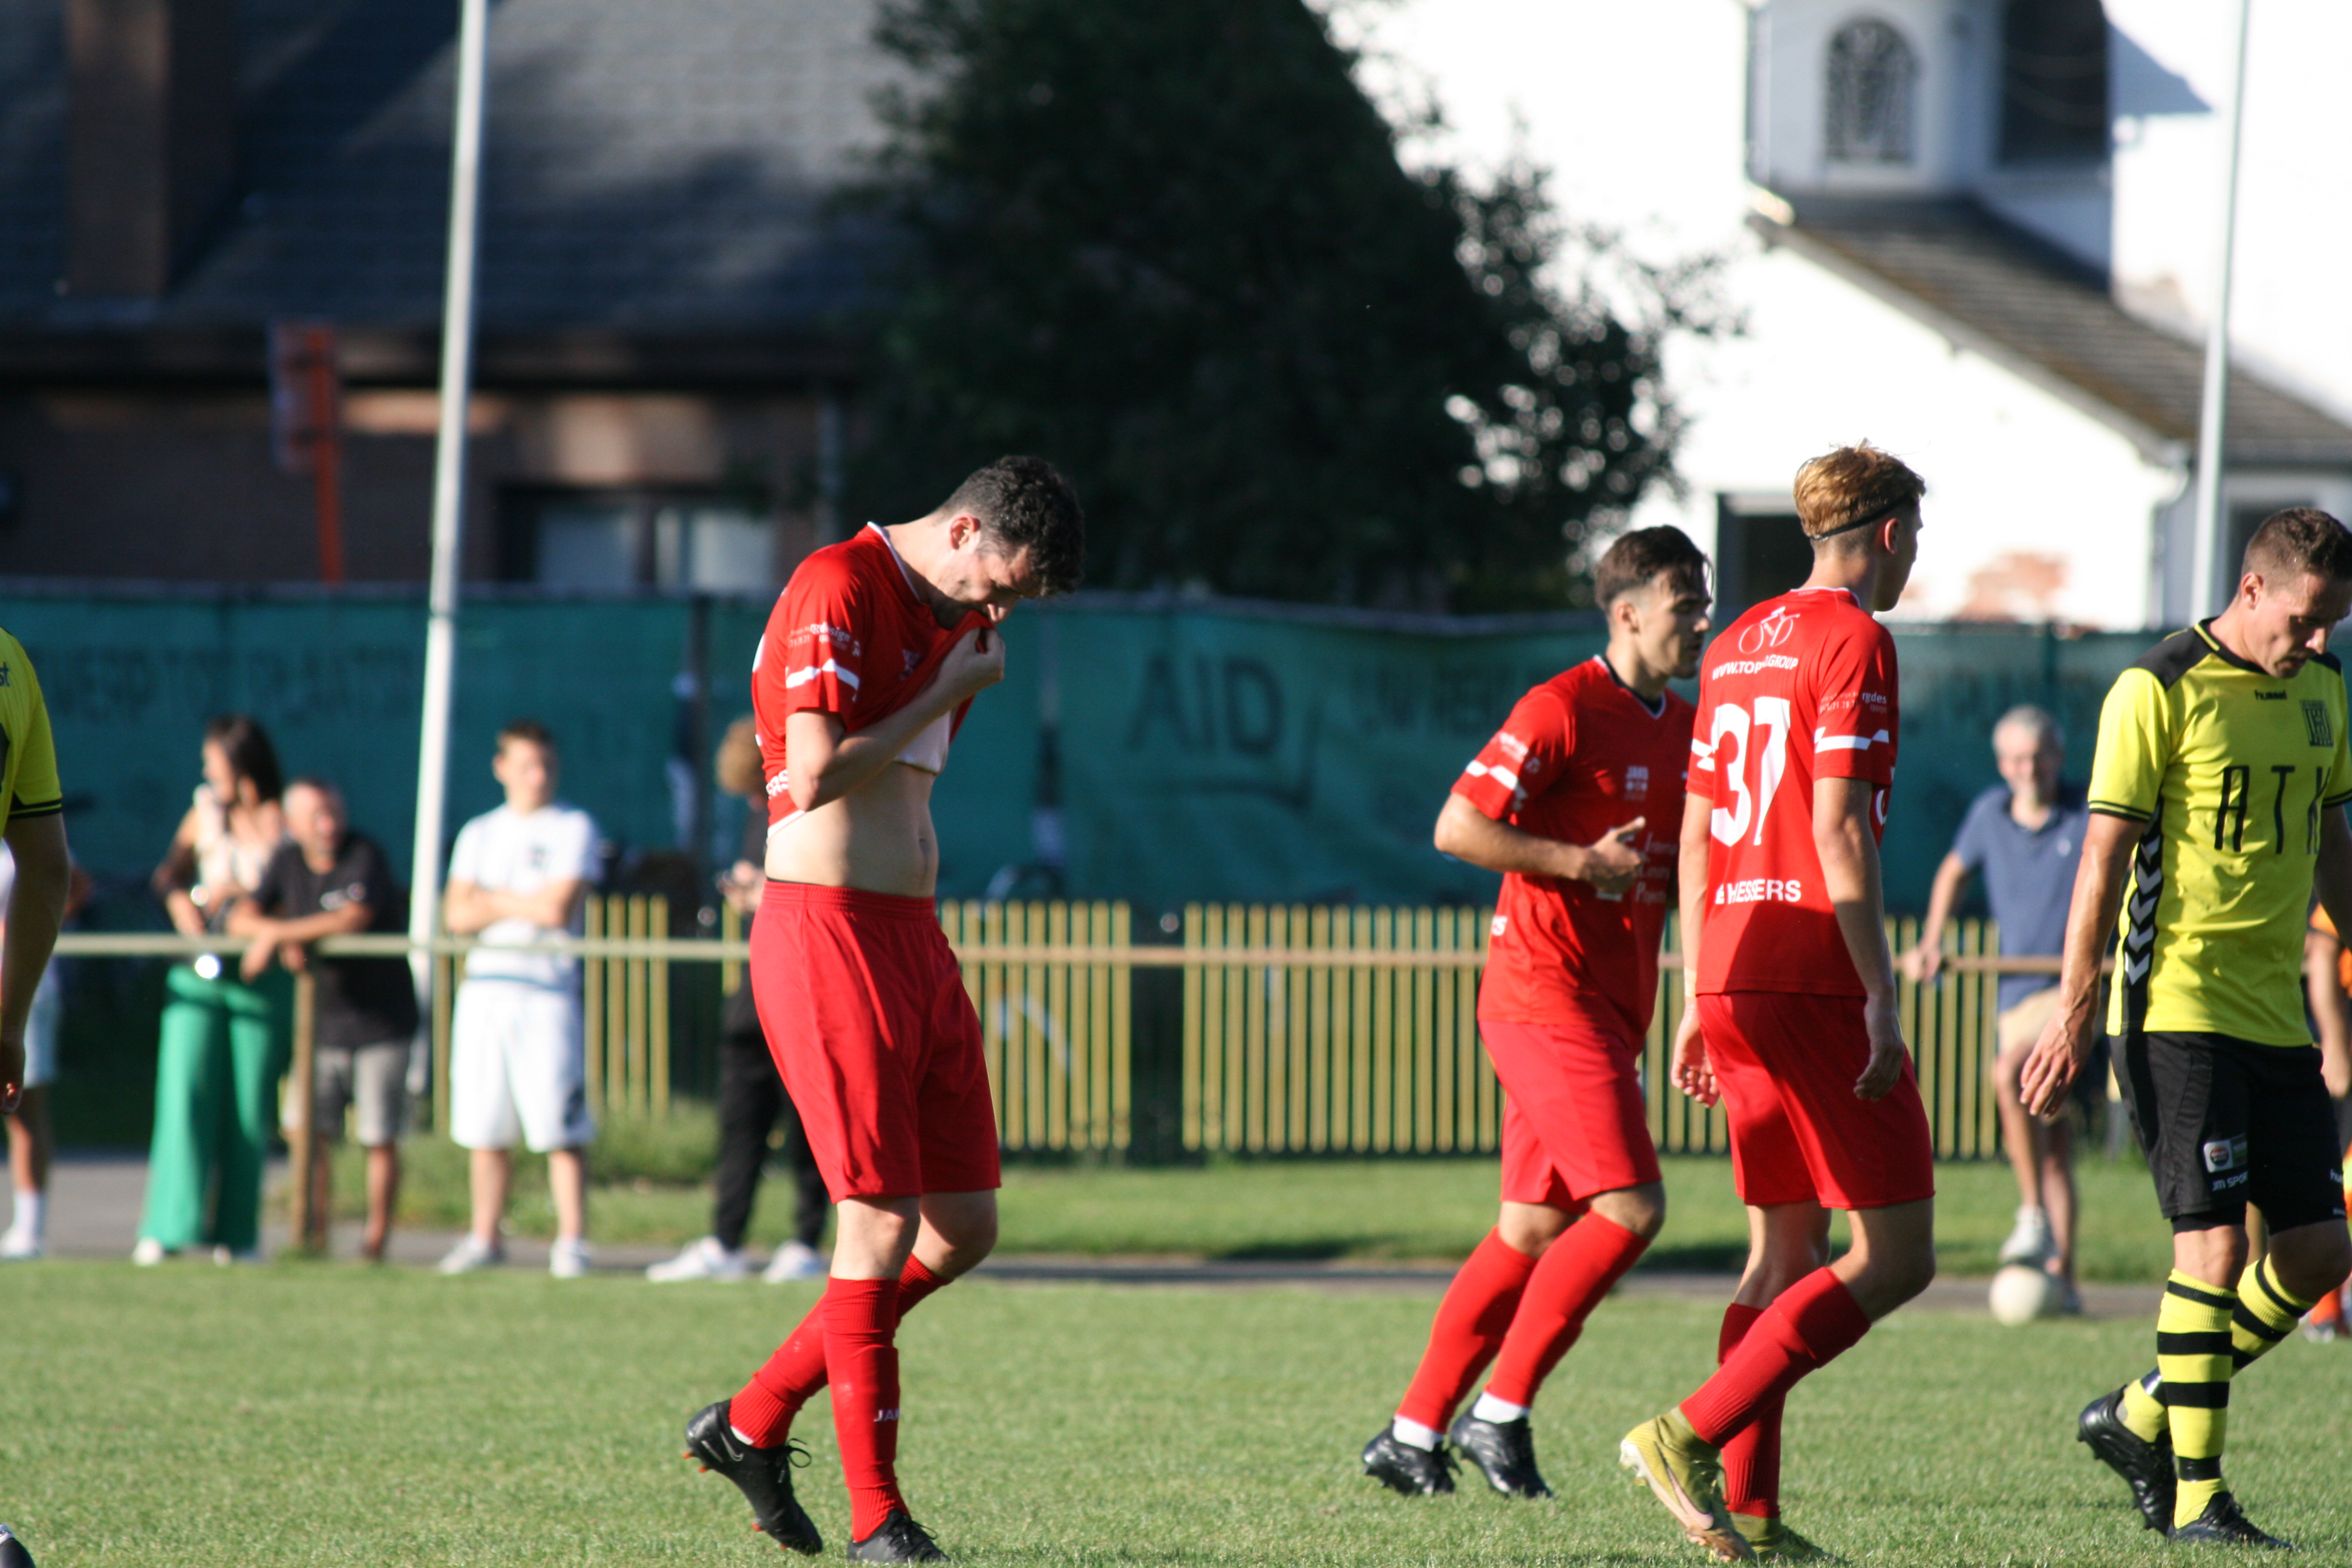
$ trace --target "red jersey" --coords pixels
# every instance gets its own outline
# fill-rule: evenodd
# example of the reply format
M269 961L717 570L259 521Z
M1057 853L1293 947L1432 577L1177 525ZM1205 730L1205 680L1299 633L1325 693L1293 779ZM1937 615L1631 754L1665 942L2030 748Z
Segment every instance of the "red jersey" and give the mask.
M1705 653L1688 789L1714 804L1697 990L1703 993L1766 992L1860 996L1864 994L1828 900L1813 837L1813 784L1817 778L1855 778L1874 784L1871 829L1883 839L1899 726L1896 657L1892 636L1843 589L1801 589L1765 601L1733 622Z
M793 711L814 710L835 714L853 733L898 710L924 689L955 642L988 619L976 609L947 629L918 595L894 546L878 525L870 524L850 540L813 552L794 572L772 613L752 665L751 693L772 828L800 815L787 790L786 719ZM942 769L949 744L970 706L969 699L908 744L898 760L935 773Z
M1695 710L1688 701L1668 690L1655 711L1617 679L1604 659L1596 656L1528 691L1452 789L1484 815L1547 838L1586 845L1637 816L1646 820L1635 841L1646 862L1635 883L1622 894L1608 897L1582 880L1507 873L1499 897L1476 1013L1483 1021L1556 1024L1562 1013L1619 1022L1636 1040L1646 1029L1654 1008L1661 933L1670 906Z

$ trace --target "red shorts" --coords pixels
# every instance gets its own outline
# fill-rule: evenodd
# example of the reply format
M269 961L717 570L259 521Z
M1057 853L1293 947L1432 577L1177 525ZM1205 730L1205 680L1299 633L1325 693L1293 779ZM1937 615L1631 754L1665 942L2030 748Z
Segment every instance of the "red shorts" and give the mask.
M751 980L763 1031L831 1197L894 1197L1000 1187L999 1140L978 1020L930 900L771 880L767 885L751 938Z
M1480 1020L1480 1033L1506 1095L1502 1138L1502 1194L1503 1200L1577 1211L1598 1194L1658 1182L1661 1173L1647 1122L1639 1077L1640 1046L1601 1023L1581 1017L1544 1024Z
M1931 1140L1912 1064L1906 1059L1895 1088L1874 1102L1858 1099L1853 1089L1868 1061L1869 1043L1860 998L1811 994L1746 992L1701 995L1697 999L1702 1033L1728 1118L1736 1185L1745 1204L1760 1207L1811 1200L1841 1210L1881 1207L1933 1197Z

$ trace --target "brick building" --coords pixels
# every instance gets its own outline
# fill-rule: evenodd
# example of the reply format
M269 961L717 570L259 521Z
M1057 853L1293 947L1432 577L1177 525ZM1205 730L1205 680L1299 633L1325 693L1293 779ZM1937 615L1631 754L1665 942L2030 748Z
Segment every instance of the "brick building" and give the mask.
M457 5L400 0L57 0L9 7L0 27L0 576L315 581L322 553L310 481L274 461L268 340L273 321L317 321L337 328L343 387L343 545L351 580L413 583L425 574ZM765 590L826 530L853 371L851 319L859 302L858 244L824 205L877 134L868 98L892 68L872 46L870 0L502 0L491 13L467 576L563 587Z

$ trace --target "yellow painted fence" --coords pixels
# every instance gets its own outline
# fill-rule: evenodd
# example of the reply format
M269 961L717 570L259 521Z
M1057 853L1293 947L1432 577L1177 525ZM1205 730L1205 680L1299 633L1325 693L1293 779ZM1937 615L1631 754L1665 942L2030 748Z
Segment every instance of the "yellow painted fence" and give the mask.
M1162 1115L1183 1152L1290 1154L1491 1152L1499 1147L1502 1094L1478 1042L1475 1003L1489 916L1486 909L1189 905L1169 943L1135 943L1129 905L1115 901L942 902L940 918L979 1016L1003 1146L1011 1152L1118 1152L1135 1145L1139 1119ZM1998 1152L1997 1117L1985 1071L1992 1053L1999 939L1990 922L1955 922L1946 974L1931 985L1901 984L1901 1006L1939 1158L1979 1158ZM725 991L742 984L739 924L728 914L718 944L667 942L665 956L590 956L583 963L591 1103L654 1117L667 1112L671 1089L671 969L688 947L719 961ZM1652 1132L1666 1152L1719 1152L1727 1147L1723 1119L1671 1089L1664 1068L1683 997L1670 951L1643 1061ZM588 936L644 941L667 936L669 912L660 898L591 900ZM1166 1060L1139 1062L1138 1009L1160 1005L1170 1013ZM438 1062L446 1070L448 997L463 961L444 952L435 1023ZM1137 976L1155 970L1168 976L1156 1005L1138 994ZM1898 952L1916 938L1916 921L1889 922ZM436 1072L438 1125L446 1125L446 1070Z

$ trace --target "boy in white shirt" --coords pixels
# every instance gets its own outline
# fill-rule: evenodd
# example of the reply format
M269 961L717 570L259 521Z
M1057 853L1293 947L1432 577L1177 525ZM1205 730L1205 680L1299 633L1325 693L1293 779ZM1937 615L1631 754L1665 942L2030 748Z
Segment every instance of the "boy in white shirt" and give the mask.
M554 800L559 761L551 736L537 722L517 720L500 731L492 772L507 795L505 805L467 823L457 837L450 863L443 921L450 933L478 935L456 998L452 1019L450 1131L455 1142L470 1150L471 1229L439 1266L446 1275L467 1272L503 1260L499 1233L511 1176L510 1151L520 1136L533 1152L546 1153L558 1229L549 1267L556 1278L576 1278L587 1272L585 1147L595 1132L587 1107L578 962L569 955L498 951L578 933L595 854L596 828L586 813Z

